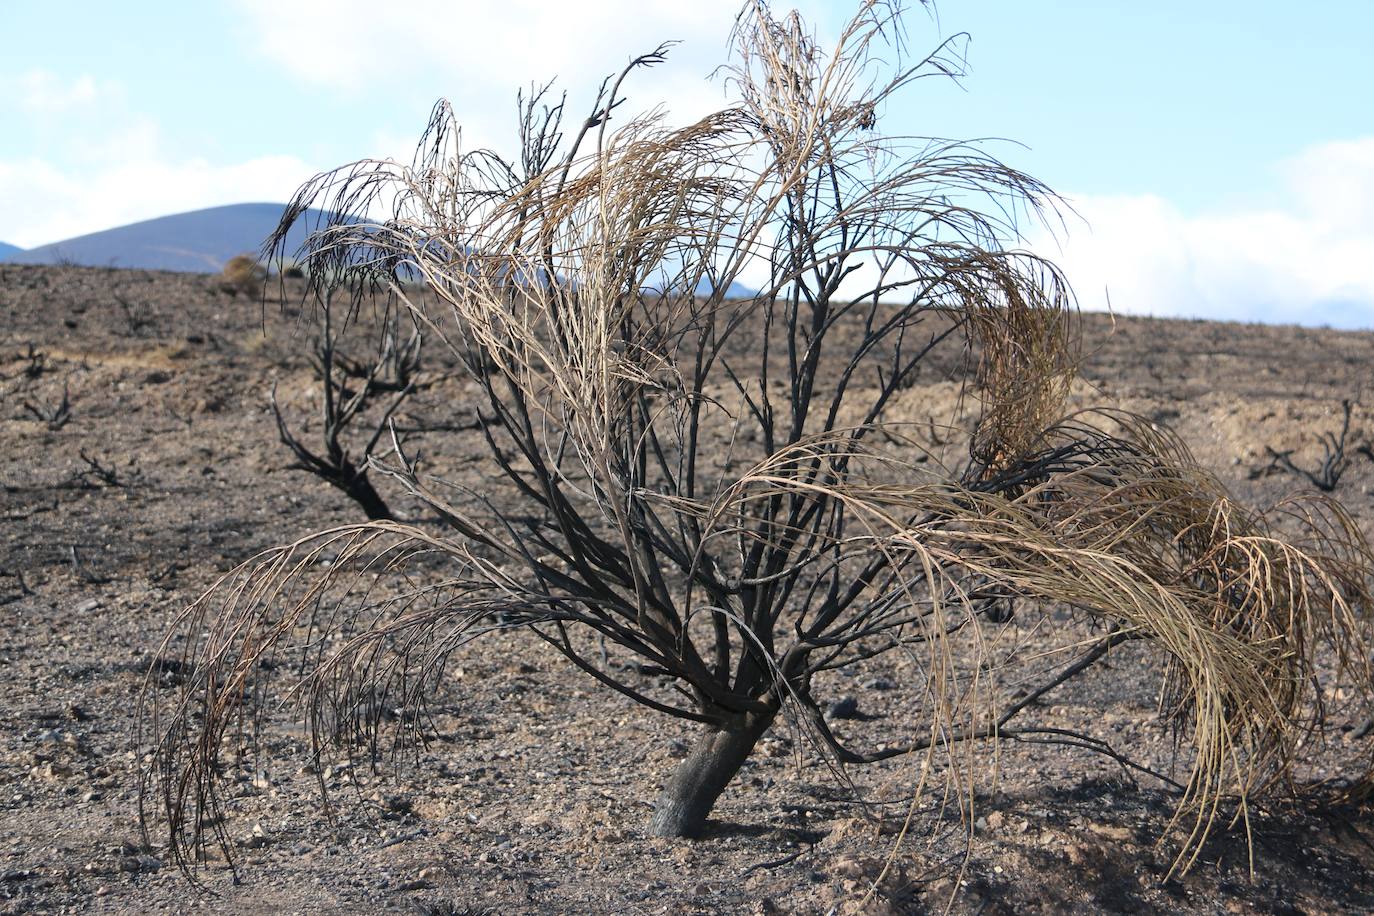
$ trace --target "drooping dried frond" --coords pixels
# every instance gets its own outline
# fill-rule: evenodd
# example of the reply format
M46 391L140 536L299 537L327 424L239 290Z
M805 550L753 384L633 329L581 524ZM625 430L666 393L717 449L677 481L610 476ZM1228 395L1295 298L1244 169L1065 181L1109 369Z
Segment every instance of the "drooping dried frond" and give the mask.
M1179 805L1196 816L1175 866L1190 864L1225 798L1236 798L1243 814L1247 799L1292 776L1292 767L1322 727L1323 686L1330 677L1353 688L1359 704L1368 705L1373 681L1367 642L1372 556L1363 536L1338 506L1318 499L1277 509L1299 523L1300 537L1284 539L1267 520L1234 504L1222 486L1198 467L1180 441L1126 414L1109 413L1092 426L1082 416L1043 432L1041 452L1021 457L1012 471L966 484L930 477L926 470L874 454L843 454L850 470L843 484L822 486L795 478L789 467L826 448L824 443L808 442L751 470L706 515L706 540L735 537L751 530L756 511L783 492L842 503L852 522L814 565L817 579L859 558L879 557L887 573L856 609L841 617L809 603L797 619L802 639L791 651L826 648L813 670L846 664L845 652L862 655L865 639L924 649L921 668L931 673L930 733L912 743L867 754L851 751L826 734L840 760L862 762L1014 731L1012 718L1026 703L1003 709L968 692L975 683L949 669L974 670L986 661L966 627L973 616L972 593L990 585L1028 601L1077 607L1110 625L1108 642L1144 638L1170 669L1167 713L1192 732L1193 768ZM872 476L860 472L861 462L881 466Z
M1066 398L1078 368L1078 346L1070 318L1072 302L1065 283L1053 266L1027 256L1022 264L1018 258L1006 258L978 279L992 287L968 291L970 333L979 352L975 381L984 408L972 447L972 456L987 468L1003 470L1032 452L1045 430L1062 417ZM1040 275L1025 281L1017 270L1037 271ZM1039 298L1027 303L1026 296Z
M273 671L288 670L318 743L379 750L377 697L419 711L451 652L492 627L523 627L598 681L651 709L702 725L707 733L664 791L651 829L673 835L693 834L760 734L787 712L841 765L922 752L966 792L988 756L967 743L1037 732L1013 719L1127 639L1147 642L1166 661L1167 712L1190 738L1179 812L1191 813L1178 865L1187 865L1221 809L1287 779L1323 724L1323 693L1335 680L1369 693L1366 621L1373 557L1358 529L1329 503L1289 504L1278 523L1239 507L1173 436L1127 414L1063 415L1078 356L1071 291L1054 266L1016 248L1019 221L1054 214L1055 197L1039 183L966 144L887 137L879 131L884 105L919 78L958 69L949 45L911 66L884 69L901 27L893 7L868 2L827 53L796 17L776 21L764 3L749 2L736 22L737 56L727 75L737 103L684 128L655 115L619 120L620 86L633 68L662 60L660 48L606 83L585 120L563 131L563 106L528 100L517 158L463 149L450 109L438 106L413 164L361 163L318 178L301 190L278 235L314 204L333 214L298 254L318 290L387 291L462 362L481 392L482 432L504 487L473 494L420 474L397 443L385 470L441 517L445 533L381 524L326 533L250 561L189 610L178 631L190 675L175 705L150 717L161 806L184 860L199 848L216 807L216 759L232 724L267 701ZM819 714L824 673L888 653L906 657L919 687L909 711L912 736L868 752L848 747ZM973 353L978 408L966 463L952 468L911 441L892 410L932 355L953 338ZM1105 626L1084 653L1048 672L1017 701L1000 692L984 606L989 597L1015 601L1023 618L1067 608ZM588 648L596 641L674 681L678 699L665 700ZM760 277L750 295L726 296L741 277Z

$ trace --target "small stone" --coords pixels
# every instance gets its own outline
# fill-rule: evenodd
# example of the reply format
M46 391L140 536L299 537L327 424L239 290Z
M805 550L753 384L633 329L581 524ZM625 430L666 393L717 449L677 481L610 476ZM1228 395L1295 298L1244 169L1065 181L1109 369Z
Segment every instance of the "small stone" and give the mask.
M1125 841L1133 839L1134 835L1133 831L1128 828L1109 824L1089 824L1088 829L1094 833L1109 839L1117 841Z
M788 755L791 746L791 742L784 738L765 738L760 744L760 752L763 757L772 758L778 758Z
M858 700L851 696L846 696L833 703L827 711L827 718L834 720L850 720L858 717Z
M522 819L521 824L525 827L535 831L545 831L552 830L554 826L548 816L539 812L534 812Z
M238 845L245 848L254 849L260 849L270 844L270 839L266 830L261 824L256 824L249 835L240 839Z
M870 859L859 857L844 857L835 862L830 870L832 875L840 879L863 880L871 874L877 874L881 869L881 864L875 871L875 862Z
M346 775L351 766L349 763L341 763L327 766L326 766L322 775L326 781L338 779Z
M832 822L829 834L821 841L832 846L851 838L865 835L868 831L868 823L860 818L846 818Z

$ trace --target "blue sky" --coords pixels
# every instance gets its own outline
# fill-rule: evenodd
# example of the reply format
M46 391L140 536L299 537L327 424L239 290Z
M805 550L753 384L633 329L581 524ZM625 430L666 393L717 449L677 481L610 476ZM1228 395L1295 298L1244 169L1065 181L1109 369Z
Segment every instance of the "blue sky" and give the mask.
M1260 0L1095 0L941 0L935 18L915 3L906 20L913 51L959 31L972 34L963 86L926 81L884 115L883 128L896 133L1008 138L993 151L1068 196L1078 213L1064 238L1031 241L1064 262L1085 306L1127 311L1374 327L1374 69L1365 46L1374 29L1374 2L1331 0L1301 5ZM515 89L559 75L576 102L629 56L669 37L684 41L667 63L632 84L631 105L666 104L677 118L699 113L721 100L721 86L704 78L722 59L736 0L606 0L586 3L321 0L37 4L0 0L0 239L28 247L149 217L223 203L286 199L312 173L364 156L407 156L435 98L450 97L467 126L469 142L509 147ZM801 0L802 14L832 36L851 4Z

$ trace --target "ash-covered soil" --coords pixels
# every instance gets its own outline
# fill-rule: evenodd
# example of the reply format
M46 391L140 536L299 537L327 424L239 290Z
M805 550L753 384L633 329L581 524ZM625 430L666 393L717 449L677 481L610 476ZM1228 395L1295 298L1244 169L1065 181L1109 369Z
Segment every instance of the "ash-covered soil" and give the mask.
M223 291L214 277L117 270L0 266L0 679L0 912L818 913L1025 912L1367 912L1374 909L1374 831L1367 808L1278 800L1251 805L1249 822L1218 827L1185 877L1164 881L1181 841L1166 786L1082 749L1006 743L969 819L937 793L910 807L921 763L901 760L836 776L785 726L776 727L717 806L707 837L689 842L646 838L649 806L692 735L589 681L541 644L508 634L480 642L455 661L435 706L431 740L403 764L375 774L360 761L311 768L308 735L283 712L267 719L258 755L229 759L226 821L239 879L217 858L198 871L199 893L180 875L156 832L149 848L139 836L139 754L132 742L136 698L151 666L157 690L173 690L179 672L157 647L172 618L217 577L257 551L362 516L337 490L286 468L267 399L272 387L293 423L311 419L312 376L295 311ZM1374 535L1374 461L1359 451L1374 435L1368 392L1374 333L1084 316L1086 368L1074 401L1123 407L1173 426L1241 499L1265 504L1314 484L1275 465L1268 448L1319 471L1351 401L1344 470L1333 494ZM1167 725L1157 718L1158 658L1133 645L1030 712L1034 720L1111 740L1154 768L1181 776ZM825 686L843 704L835 728L873 744L922 727L902 717L911 676L894 660ZM914 423L956 421L958 353L938 358L895 409ZM430 466L469 484L491 477L478 433L463 429L417 434ZM471 425L471 391L455 377L429 387L397 417L402 426ZM1341 765L1370 760L1374 741L1335 701L1324 755L1304 778L1338 780ZM388 490L398 514L427 523L418 507ZM330 789L327 811L317 791L320 777Z

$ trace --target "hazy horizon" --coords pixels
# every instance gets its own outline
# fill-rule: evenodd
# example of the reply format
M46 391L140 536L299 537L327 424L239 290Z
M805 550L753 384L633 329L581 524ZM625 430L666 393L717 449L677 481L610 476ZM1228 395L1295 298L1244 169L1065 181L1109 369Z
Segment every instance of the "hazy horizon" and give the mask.
M1221 0L1202 7L1176 0L1146 5L1066 0L1049 8L1007 0L943 0L935 14L915 3L906 18L905 52L915 58L952 36L968 62L962 83L927 79L879 117L886 133L998 139L985 148L1061 192L1071 208L1057 239L1037 229L1026 243L1059 261L1089 309L1342 326L1374 326L1374 133L1365 114L1370 81L1362 43L1374 29L1374 4L1338 0L1300 11L1288 3ZM606 73L665 39L681 40L665 64L633 76L626 89L629 111L661 105L677 123L721 104L724 89L710 74L726 57L737 1L602 0L552 9L529 0L456 4L427 0L395 3L384 16L360 0L227 0L209 4L12 6L0 14L10 34L24 36L0 67L0 190L0 240L26 249L159 216L239 202L288 200L300 182L320 171L364 157L408 158L436 98L449 97L460 115L468 145L513 146L515 92L558 76L574 118ZM824 41L833 37L852 4L807 0L797 5Z

